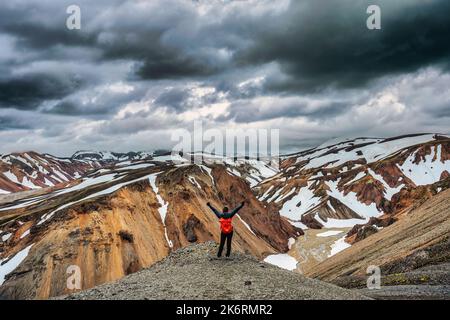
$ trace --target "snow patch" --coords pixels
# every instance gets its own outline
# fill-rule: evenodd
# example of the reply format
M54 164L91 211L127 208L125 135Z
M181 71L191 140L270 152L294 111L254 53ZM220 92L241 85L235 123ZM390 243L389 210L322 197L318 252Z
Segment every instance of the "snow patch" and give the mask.
M267 197L270 192L274 187L272 184L267 191L260 197L259 196L258 200L263 200Z
M165 221L167 213L168 203L164 201L164 199L160 196L159 191L159 190L156 184L156 180L157 176L160 173L156 173L149 176L149 181L152 188L155 194L160 205L159 209L158 207L158 212L160 213L161 219L164 226L165 232L165 237L168 244L170 248L174 247L172 242L168 237L167 229Z
M56 194L60 195L75 191L84 189L88 187L103 183L105 182L114 181L116 174L106 174L93 178L89 177L84 179L83 180L82 182L72 187L66 188L60 191L56 192Z
M20 237L20 239L22 239L29 235L30 233L30 229L26 230Z
M1 240L4 242L8 240L12 235L13 234L9 233L4 235L3 235Z
M334 230L329 230L331 231L322 232L324 233L317 234L317 237L328 237L337 235L342 233L344 231Z
M117 171L132 170L136 170L150 167L154 166L154 164L148 163L140 163L142 164L138 164L122 167Z
M270 255L264 259L264 262L274 265L287 270L292 271L296 269L297 265L297 260L291 256L287 254L276 254L274 255Z
M54 185L55 184L50 181L45 177L44 180L44 184L50 187L53 187Z
M33 244L18 252L13 258L10 259L10 260L3 264L3 262L7 260L6 259L0 260L0 286L4 283L6 275L15 270L23 260L27 257L30 250L33 245Z
M292 220L297 220L306 212L319 204L321 200L320 198L315 196L313 192L309 189L312 183L308 183L307 187L302 187L299 193L289 200L284 203L282 209L280 210L280 214ZM300 203L299 207L297 205Z
M295 243L296 241L295 239L291 237L291 238L288 239L288 249L290 250Z
M369 220L369 218L363 219L354 219L356 218L350 219L336 219L328 218L326 222L321 219L317 213L314 218L320 223L322 224L324 228L330 229L335 228L350 228L356 225L357 224L366 224Z
M368 171L371 176L382 183L384 187L384 195L387 200L391 201L392 197L392 196L401 191L401 190L404 186L404 184L402 184L395 188L393 188L389 186L381 175L376 173L371 169L369 167Z
M351 245L345 242L345 236L335 241L331 246L331 251L328 257L330 257L350 247Z
M299 221L293 221L289 219L288 218L289 223L294 226L303 230L305 230L309 229L306 225Z
M208 174L211 179L212 184L215 185L215 181L211 173L212 173L212 169L206 166L202 165L199 166Z
M256 235L249 225L245 222L239 214L237 214L237 216L240 220L247 228L252 234L256 236Z
M427 134L413 137L406 137L384 142L384 139L376 138L361 138L344 141L340 141L336 140L327 142L315 149L313 153L305 155L301 155L296 158L296 164L305 161L310 161L302 168L307 169L323 167L328 167L331 163L333 167L342 165L349 161L354 161L361 158L366 159L368 164L388 156L407 147L423 143L434 140L433 135ZM344 150L348 147L354 147L355 145L368 143L373 142L368 145L356 148L350 151ZM339 152L326 154L328 152L334 148L341 149Z
M21 184L24 186L25 186L31 189L39 189L40 187L35 185L35 184L30 181L27 177L24 177Z
M195 178L196 177L189 176L188 178L191 183L199 189L202 189L201 185L198 182Z
M350 192L345 196L338 190L338 186L339 180L335 182L333 181L327 181L326 183L329 187L331 191L327 191L328 195L333 197L340 201L359 215L366 218L369 217L376 217L381 214L376 207L374 203L367 205L359 201L356 196L356 193Z
M442 162L441 159L441 151L442 146L438 145L437 147L433 147L432 152L428 155L425 156L425 160L420 162L419 164L414 164L415 153L411 154L399 168L405 176L412 180L417 186L432 184L440 180L440 176L444 170L450 171L450 162L449 160ZM436 160L433 161L434 156L436 156Z
M15 183L20 184L20 183L18 179L15 175L15 174L10 171L6 171L8 172L3 172L4 177L5 176L11 181Z

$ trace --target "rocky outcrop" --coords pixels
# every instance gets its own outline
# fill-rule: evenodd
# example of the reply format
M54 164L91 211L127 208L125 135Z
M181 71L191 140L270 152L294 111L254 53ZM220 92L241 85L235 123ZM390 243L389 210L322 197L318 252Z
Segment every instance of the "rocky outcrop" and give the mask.
M366 238L378 232L379 229L376 226L369 224L365 225L358 225L352 228L352 230L350 231L346 240L347 243L353 244Z
M320 229L324 226L319 222L311 215L303 215L301 218L301 222L305 225L310 229Z
M397 221L397 219L388 215L386 215L379 218L374 217L370 218L368 224L358 224L353 227L347 234L346 242L352 244L362 240L375 233L379 230L383 228L387 227Z
M165 299L178 300L190 299L201 300L205 299L222 300L242 299L247 300L294 300L315 299L352 300L367 299L364 295L313 279L309 279L297 273L291 272L257 260L252 256L236 253L229 259L220 260L213 258L217 249L215 243L210 242L202 244L189 246L174 252L162 261L148 268L124 278L116 282L99 286L95 288L59 298L70 300L108 300L112 299L123 300Z
M351 209L343 204L340 200L334 198L327 195L321 202L320 204L304 213L301 218L301 222L313 229L319 229L323 227L323 226L320 222L316 220L316 217L319 217L321 221L327 222L329 218L330 219L364 219Z

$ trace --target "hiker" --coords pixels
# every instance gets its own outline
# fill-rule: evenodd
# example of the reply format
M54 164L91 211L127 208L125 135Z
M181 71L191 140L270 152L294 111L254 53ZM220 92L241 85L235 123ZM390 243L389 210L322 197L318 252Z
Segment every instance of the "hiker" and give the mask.
M214 213L220 221L221 235L219 249L217 255L218 258L220 258L224 247L225 241L227 241L227 248L226 257L229 257L231 252L231 245L233 234L232 219L237 212L244 206L244 202L239 206L230 212L229 211L228 207L224 206L223 211L224 212L220 212L216 209L208 202L207 205Z

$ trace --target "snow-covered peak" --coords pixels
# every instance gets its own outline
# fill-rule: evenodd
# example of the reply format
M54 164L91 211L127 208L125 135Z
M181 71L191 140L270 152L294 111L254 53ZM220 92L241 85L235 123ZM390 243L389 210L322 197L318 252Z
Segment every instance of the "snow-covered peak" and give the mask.
M389 138L358 138L351 140L346 140L339 142L333 140L322 145L314 149L295 155L296 159L296 163L306 162L304 169L331 167L336 167L351 161L362 159L369 163L382 159L408 147L436 140L436 135L432 134L419 134Z
M153 152L137 152L119 153L108 151L99 151L81 150L83 151L78 151L72 155L71 159L75 160L86 161L102 161L115 162L131 160L138 160L149 159L153 156Z
M315 216L332 221L336 218L347 220L349 226L366 223L370 218L404 208L404 199L418 187L426 187L435 192L442 192L442 187L438 188L439 184L448 177L450 170L450 139L444 135L426 134L416 134L389 138L367 138L345 139L341 141L334 140L312 149L289 156L282 160L281 171L276 175L259 183L255 188L259 200L279 206L282 215L297 223L302 219L312 225L313 220L324 226L330 226L329 222L323 222Z

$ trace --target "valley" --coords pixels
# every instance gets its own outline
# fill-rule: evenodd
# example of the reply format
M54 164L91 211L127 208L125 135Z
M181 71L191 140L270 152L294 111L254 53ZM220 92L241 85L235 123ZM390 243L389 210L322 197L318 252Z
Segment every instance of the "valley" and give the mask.
M219 223L205 203L210 202L219 209L224 205L234 207L244 201L246 205L233 220L235 231L232 250L304 275L354 290L364 290L367 265L375 264L381 267L386 285L393 283L386 272L407 272L448 262L448 248L445 236L449 234L450 139L444 135L423 134L388 138L361 138L328 142L316 148L281 157L279 169L260 159L232 159L206 154L185 155L144 152L122 154L88 151L78 152L68 159L32 152L0 156L0 297L6 299L44 299L73 293L66 285L67 268L74 265L80 268L82 290L113 282L157 264L177 250L219 239ZM445 275L432 284L444 286L448 285ZM433 253L419 263L412 256ZM192 156L202 159L191 164ZM403 261L415 261L411 265ZM409 267L398 271L404 265Z

